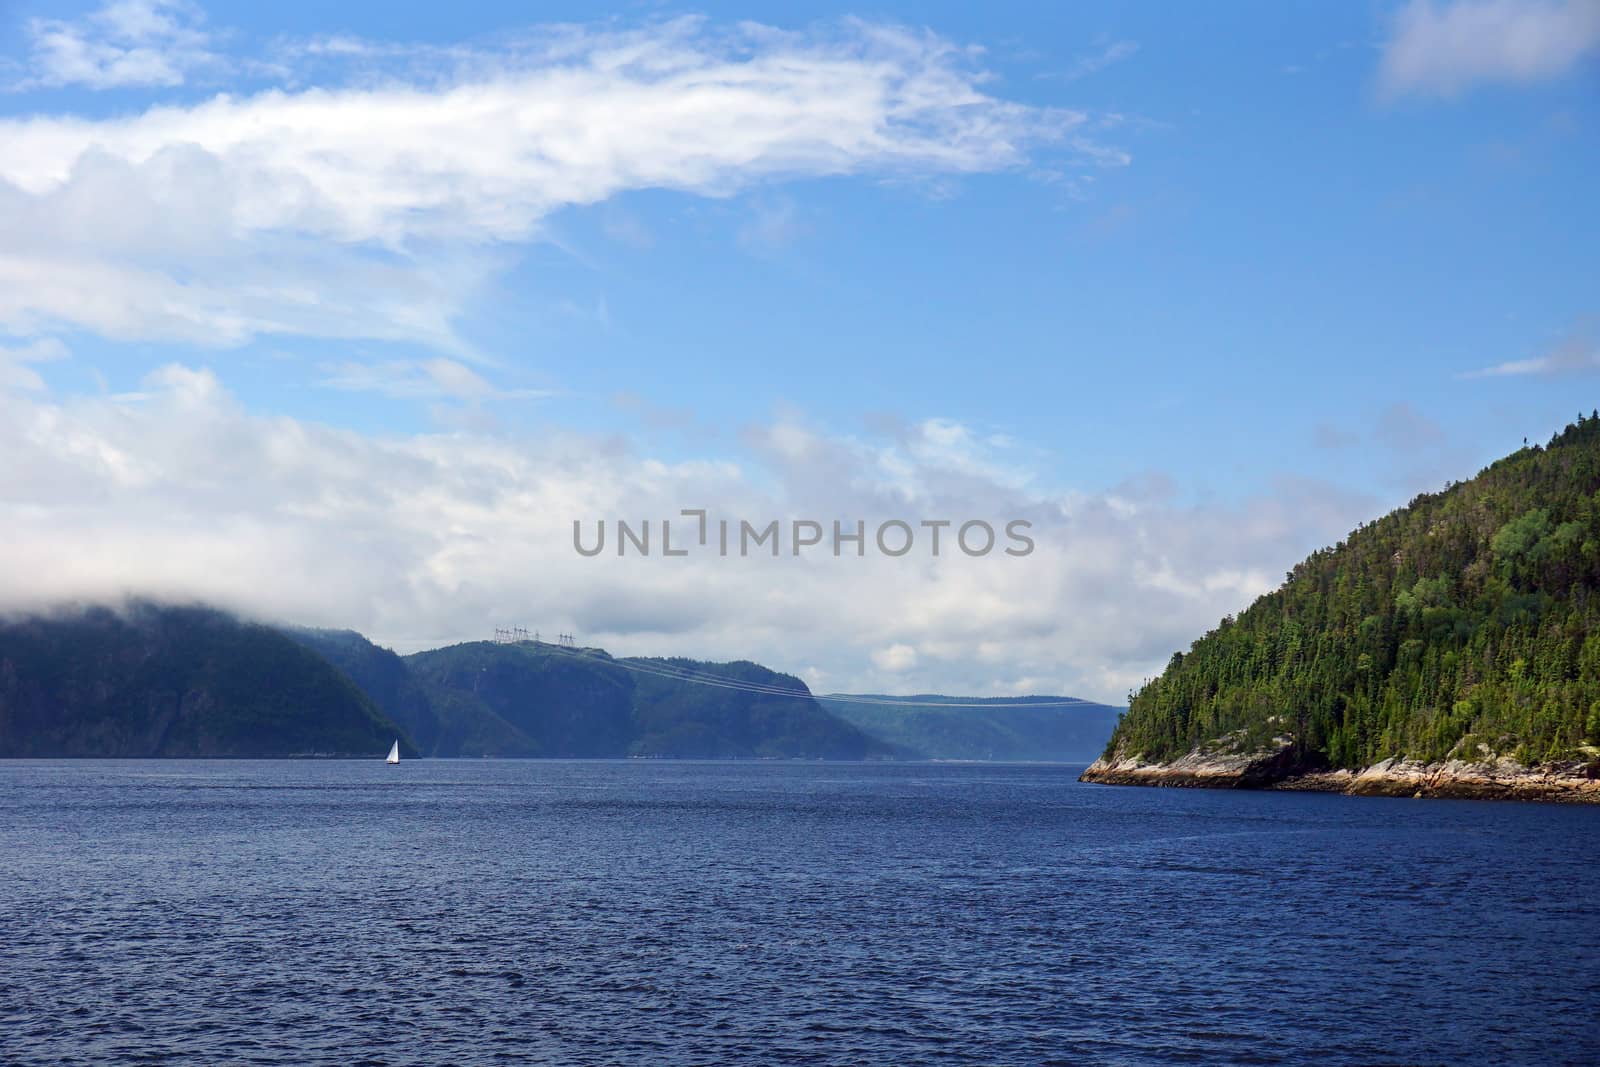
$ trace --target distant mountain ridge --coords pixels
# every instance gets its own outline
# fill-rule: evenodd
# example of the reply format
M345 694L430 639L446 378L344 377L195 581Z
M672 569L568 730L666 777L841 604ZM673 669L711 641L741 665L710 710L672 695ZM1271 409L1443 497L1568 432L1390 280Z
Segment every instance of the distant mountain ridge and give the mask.
M600 649L574 649L536 642L471 642L400 656L354 631L270 626L242 621L212 608L136 602L119 610L95 608L0 622L0 757L378 756L398 737L403 756L612 758L1071 759L1102 743L1117 710L1091 704L1087 718L1076 708L881 709L849 701L816 699L801 680L751 662L711 663L687 659L614 658ZM924 704L955 699L927 696Z
M956 697L939 695L887 696L876 694L828 694L817 699L824 708L867 733L895 746L907 758L995 761L1090 762L1101 753L1123 709L1061 696L1033 696L998 698Z
M600 649L570 649L539 642L469 642L401 657L350 631L291 630L291 635L344 671L430 755L595 758L887 758L895 750L827 712L812 697L802 681L750 662L710 663L692 660L615 659ZM785 692L776 694L700 685L662 675L691 672Z

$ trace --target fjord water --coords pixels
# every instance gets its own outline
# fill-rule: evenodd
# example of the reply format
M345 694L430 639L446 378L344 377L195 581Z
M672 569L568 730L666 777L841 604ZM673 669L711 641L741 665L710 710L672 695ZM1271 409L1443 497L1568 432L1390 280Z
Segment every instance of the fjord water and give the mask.
M1600 810L1577 807L1080 786L1076 767L1012 765L478 761L412 761L393 767L372 762L106 761L0 762L0 1063L410 1063L1594 1063L1600 998Z

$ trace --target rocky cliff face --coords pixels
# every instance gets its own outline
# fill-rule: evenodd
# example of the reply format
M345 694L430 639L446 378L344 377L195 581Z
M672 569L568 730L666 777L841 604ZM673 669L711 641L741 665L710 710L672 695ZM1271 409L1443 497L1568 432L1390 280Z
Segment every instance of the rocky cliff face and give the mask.
M1395 758L1383 760L1359 771L1318 769L1304 765L1296 756L1292 738L1279 737L1266 749L1240 753L1224 742L1197 749L1176 760L1158 764L1118 752L1094 762L1079 780L1099 784L1271 789L1332 792L1361 796L1475 799L1516 799L1600 803L1600 759L1525 766L1511 758L1495 757L1472 761L1456 759L1430 763Z
M1127 756L1120 753L1096 761L1080 776L1081 781L1121 785L1149 785L1210 788L1263 788L1298 773L1292 741L1279 737L1271 748L1259 751L1236 751L1232 745L1216 745L1196 749L1178 759L1167 762L1147 762L1139 755Z
M1358 772L1343 771L1312 774L1277 782L1272 788L1331 790L1351 795L1432 798L1549 800L1600 803L1600 763L1571 761L1524 766L1511 758L1501 757L1482 761L1450 760L1432 763L1398 759L1383 760Z

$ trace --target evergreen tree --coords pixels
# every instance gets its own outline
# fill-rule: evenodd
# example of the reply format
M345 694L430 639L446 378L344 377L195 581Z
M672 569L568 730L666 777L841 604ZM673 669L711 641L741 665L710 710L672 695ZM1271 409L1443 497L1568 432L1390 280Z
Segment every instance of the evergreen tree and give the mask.
M1135 692L1107 750L1170 759L1202 742L1238 732L1251 743L1290 733L1307 758L1353 769L1396 754L1426 760L1479 757L1484 750L1538 760L1579 755L1583 746L1600 743L1600 414L1590 414L1556 434L1546 447L1526 447L1485 469L1475 479L1415 498L1408 506L1356 529L1343 543L1314 553L1289 573L1284 584L1174 656L1164 672Z

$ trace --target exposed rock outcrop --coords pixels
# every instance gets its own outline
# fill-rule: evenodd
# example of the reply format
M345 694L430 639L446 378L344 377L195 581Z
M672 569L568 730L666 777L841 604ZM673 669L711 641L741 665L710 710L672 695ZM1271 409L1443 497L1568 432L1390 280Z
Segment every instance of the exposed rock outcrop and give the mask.
M1319 791L1362 796L1476 799L1511 799L1600 803L1600 760L1559 762L1527 766L1504 756L1475 761L1455 759L1432 763L1399 758L1386 759L1359 771L1317 769L1297 755L1292 739L1280 736L1267 748L1242 753L1227 741L1197 748L1179 759L1164 763L1146 762L1137 755L1115 754L1092 763L1079 780L1098 784Z
M1080 776L1080 781L1122 785L1148 785L1213 788L1264 788L1300 773L1301 769L1291 738L1278 737L1268 749L1241 751L1237 740L1228 739L1198 748L1175 760L1165 763L1147 762L1137 755L1125 756L1119 753L1108 759L1097 760Z

